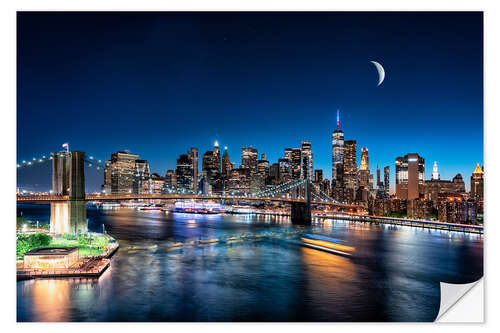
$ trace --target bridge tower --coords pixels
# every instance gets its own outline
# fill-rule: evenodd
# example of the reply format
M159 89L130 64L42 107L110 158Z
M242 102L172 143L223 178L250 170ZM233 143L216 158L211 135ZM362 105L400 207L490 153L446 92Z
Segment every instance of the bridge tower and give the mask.
M292 224L301 225L311 225L312 218L311 211L311 187L310 180L306 179L304 183L305 191L305 202L292 202L291 207L291 218Z
M84 164L85 156L85 152L70 151L52 152L52 190L54 195L63 195L68 196L67 202L55 202L51 203L50 232L58 234L70 233L75 234L84 233L88 231L86 212L85 189Z

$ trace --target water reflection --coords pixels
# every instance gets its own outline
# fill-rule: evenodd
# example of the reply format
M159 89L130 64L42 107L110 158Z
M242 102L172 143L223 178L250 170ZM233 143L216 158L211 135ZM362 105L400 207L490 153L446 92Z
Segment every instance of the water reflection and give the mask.
M85 282L72 280L40 280L17 282L18 321L342 321L432 321L437 314L439 306L439 281L454 283L469 283L482 276L482 261L483 241L481 236L396 226L377 225L338 220L320 219L311 227L293 227L285 217L246 215L211 215L146 212L124 209L111 211L88 211L89 229L99 231L105 225L107 231L120 241L120 249L113 258L111 268L98 280ZM295 243L303 233L319 233L343 240L356 248L354 257L347 258L299 246ZM25 215L49 215L50 208L36 207L24 211Z

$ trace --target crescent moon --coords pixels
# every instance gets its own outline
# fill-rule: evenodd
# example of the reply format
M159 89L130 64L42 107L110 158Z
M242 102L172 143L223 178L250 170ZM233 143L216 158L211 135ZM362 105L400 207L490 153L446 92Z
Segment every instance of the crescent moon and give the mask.
M381 64L375 61L371 61L371 62L376 68L379 76L379 80L377 86L380 86L384 80L385 78L385 71Z

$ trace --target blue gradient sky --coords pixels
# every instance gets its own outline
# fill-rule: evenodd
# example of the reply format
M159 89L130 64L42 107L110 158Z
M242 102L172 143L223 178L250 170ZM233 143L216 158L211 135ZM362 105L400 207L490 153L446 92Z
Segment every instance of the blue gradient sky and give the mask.
M29 159L60 149L62 142L69 142L71 149L84 151L98 158L107 159L113 151L128 149L149 161L152 171L162 174L175 167L176 158L193 146L199 148L201 156L218 139L221 146L228 146L231 159L240 164L240 147L251 145L267 155L271 163L276 162L286 147L299 147L302 139L311 141L314 154L314 167L323 169L326 177L331 176L331 134L335 127L336 108L341 109L341 126L347 139L357 139L359 160L361 147L369 147L370 167L374 175L376 166L391 166L391 183L394 184L394 159L409 152L417 152L426 159L426 177L430 178L433 161L438 161L442 180L461 172L467 184L476 163L483 163L483 21L481 13L344 13L77 13L18 13L17 144L18 160ZM377 88L378 73L369 60L379 61L386 69L386 80ZM90 190L97 189L103 174L88 175ZM22 187L32 180L26 171L19 171L18 184Z

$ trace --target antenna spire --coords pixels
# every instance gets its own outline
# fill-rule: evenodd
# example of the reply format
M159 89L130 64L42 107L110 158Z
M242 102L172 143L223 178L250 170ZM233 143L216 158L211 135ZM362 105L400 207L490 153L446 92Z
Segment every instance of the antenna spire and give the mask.
M337 130L339 130L340 117L339 114L340 112L338 108L337 111Z

